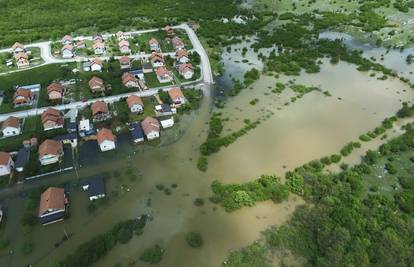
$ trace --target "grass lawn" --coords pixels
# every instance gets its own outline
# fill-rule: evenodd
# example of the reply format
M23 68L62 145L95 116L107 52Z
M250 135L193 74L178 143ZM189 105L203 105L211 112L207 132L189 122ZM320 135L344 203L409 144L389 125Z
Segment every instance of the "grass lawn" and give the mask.
M155 112L154 109L156 104L156 100L152 97L144 97L146 98L142 98L144 105L144 112L139 114L136 114L129 112L129 120L132 122L136 122L141 121L147 117L149 116L153 117L155 116Z
M154 88L164 86L172 85L174 83L172 82L164 83L160 83L158 80L157 76L154 71L150 73L146 73L145 76L145 81L146 85L150 88Z

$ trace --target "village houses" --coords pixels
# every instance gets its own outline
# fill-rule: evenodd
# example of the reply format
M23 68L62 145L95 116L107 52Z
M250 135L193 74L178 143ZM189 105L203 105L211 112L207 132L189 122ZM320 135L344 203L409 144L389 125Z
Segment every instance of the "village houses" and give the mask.
M9 174L11 173L13 166L14 168L14 163L9 153L4 152L0 152L0 176L10 175Z
M149 41L150 50L155 52L159 52L160 51L160 47L159 43L155 38L151 38Z
M172 81L173 79L173 75L171 71L169 71L164 67L160 67L156 69L156 74L158 79L160 83L167 83Z
M44 128L44 131L46 131L59 128L63 128L64 124L64 120L59 110L52 108L48 108L42 113L41 118L42 123Z
M46 139L39 147L39 160L42 166L43 165L47 165L56 163L60 161L64 153L63 149L63 145L62 142L49 139Z
M74 41L72 36L70 35L65 35L62 39L61 41L63 45L73 44L73 40Z
M94 76L89 80L88 84L90 88L91 92L95 93L104 92L105 90L105 88L104 81L100 78L96 76Z
M69 44L66 44L62 47L61 52L62 58L73 58L74 56L74 49L73 45Z
M168 92L169 96L172 102L176 105L180 105L186 103L186 99L183 94L181 89L179 87L175 87L168 90Z
M184 49L184 45L183 41L178 37L176 36L171 39L172 46L177 50Z
M62 100L63 96L64 89L62 84L58 82L54 82L47 86L48 99L52 101Z
M19 53L15 53L14 57L15 59L17 68L20 68L18 69L29 67L30 63L29 60L29 56L24 52L17 52Z
M128 41L126 40L121 40L118 44L120 52L124 54L126 54L130 53L130 45Z
M38 213L39 219L42 225L46 225L60 221L64 219L67 201L64 190L63 188L50 187L45 191L43 192L40 198L39 209Z
M153 67L155 68L164 66L164 59L162 55L162 54L154 52L153 51L150 57L150 60Z
M131 67L131 59L127 56L123 56L119 58L120 66L122 70L126 69L130 69Z
M193 77L194 73L193 67L192 64L188 63L184 64L179 65L178 70L180 75L184 77L186 79L191 79Z
M31 105L34 99L34 94L30 89L22 88L17 88L16 92L14 94L13 98L13 102L15 107Z
M184 49L183 49L176 51L176 64L184 64L189 62L188 52Z
M97 142L99 146L101 151L104 152L106 151L113 150L116 148L116 143L115 145L116 138L112 132L112 131L106 128L102 128L102 129L98 131L97 136Z
M122 76L122 81L123 85L129 88L133 88L134 87L139 88L139 85L138 80L135 76L128 72L125 72Z
M18 42L15 42L11 48L13 53L16 54L16 53L25 52L25 46L22 44Z
M129 108L132 113L138 113L143 112L144 106L142 99L138 96L134 95L132 95L128 97L127 100L126 99Z
M145 135L149 141L152 140L159 138L160 134L160 125L157 119L150 117L146 117L141 123L141 125L143 129Z
M116 33L116 37L118 41L119 42L123 40L126 40L130 38L130 34L122 32L123 31L119 31Z
M103 121L109 119L111 116L107 103L106 103L103 101L95 101L91 106L92 115L94 120L97 121Z
M105 43L102 41L95 41L93 45L93 49L95 54L98 55L104 54L106 50Z
M21 134L21 128L20 123L18 118L11 116L10 115L2 124L2 132L4 137L9 137L19 135Z

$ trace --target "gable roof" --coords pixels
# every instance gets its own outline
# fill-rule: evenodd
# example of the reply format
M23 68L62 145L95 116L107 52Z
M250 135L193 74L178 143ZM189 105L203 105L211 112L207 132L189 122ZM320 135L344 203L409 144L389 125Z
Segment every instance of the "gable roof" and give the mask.
M58 155L62 153L63 151L63 145L61 142L50 139L46 139L39 147L39 156L40 158L46 155Z
M56 124L63 125L64 121L63 122L63 118L59 110L52 108L48 108L42 113L41 118L42 123L44 124L48 121L52 121L56 123Z
M181 73L185 73L186 71L193 70L193 68L192 64L188 63L184 64L181 64L179 67L179 72Z
M12 50L14 50L18 48L24 49L24 45L18 42L15 42L12 47Z
M127 56L123 56L119 58L119 61L121 65L129 65L131 61L131 59Z
M0 152L0 165L7 165L11 157L9 153L5 152Z
M133 75L131 73L125 72L122 76L122 81L125 86L129 81L131 81L136 82L137 80L137 78Z
M3 130L8 127L19 128L20 126L20 124L18 118L11 116L7 118L2 124L2 130Z
M65 35L62 39L62 41L68 41L72 42L73 41L73 37L70 35Z
M49 93L54 91L62 93L63 91L63 85L61 83L57 82L54 82L50 84L47 88L47 92Z
M164 67L158 67L156 70L156 71L157 76L161 76L168 75L171 73Z
M184 57L182 56L188 57L188 53L187 50L183 49L180 49L182 50L178 50L176 53L176 56L179 58Z
M64 189L62 188L53 187L49 187L46 191L42 193L40 201L39 210L39 216L43 215L45 213L49 210L64 210L65 208L65 200Z
M33 92L31 90L23 88L18 88L14 94L14 98L18 97L31 98L33 97Z
M184 45L183 41L178 37L176 36L172 38L171 41L173 44L173 45L178 46L182 46Z
M94 116L98 113L107 113L109 112L108 105L103 101L96 101L91 105L92 115Z
M154 44L158 45L159 43L156 39L152 37L149 41L150 46L151 45Z
M65 50L67 50L72 51L73 49L73 45L69 44L67 44L62 47L62 51Z
M147 134L153 131L155 131L159 132L160 126L158 120L157 120L154 118L150 117L146 117L141 123L141 125L145 134Z
M180 98L184 97L184 96L180 88L179 87L175 87L168 90L168 93L171 99L174 100L178 98Z
M126 40L122 40L118 43L119 47L128 46L129 48L129 42Z
M24 52L19 52L13 56L16 58L14 59L19 60L21 58L28 59L28 55Z
M101 66L102 66L103 62L102 59L101 59L97 57L93 58L91 61L91 65L93 64L97 64Z
M127 101L128 107L130 108L135 105L138 104L142 106L143 106L143 104L142 100L139 96L133 95L132 95L128 97L126 101Z
M162 54L161 53L153 52L152 52L150 56L151 62L153 62L153 63L157 61L165 62L164 61L164 59Z
M100 48L105 48L105 44L101 41L97 40L99 41L96 41L93 45L93 49Z
M97 136L97 141L99 145L103 142L107 140L110 141L114 142L115 141L115 137L112 132L112 131L106 128L102 128L102 129L98 131Z
M101 88L104 87L104 83L103 79L100 78L96 76L95 76L91 78L88 83L90 88L99 87Z

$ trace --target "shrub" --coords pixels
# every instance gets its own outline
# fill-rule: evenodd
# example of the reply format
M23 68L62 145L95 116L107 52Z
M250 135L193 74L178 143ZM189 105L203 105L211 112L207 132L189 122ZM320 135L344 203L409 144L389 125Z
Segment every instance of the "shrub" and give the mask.
M162 249L159 245L155 245L155 246L148 248L144 250L140 257L140 260L146 262L153 264L155 264L159 263L162 259L164 251Z
M188 245L193 248L198 248L202 246L203 242L202 237L200 233L192 232L191 232L187 234L186 240Z
M204 172L206 171L208 166L208 162L207 158L202 156L202 157L199 158L197 162L197 167L200 171Z

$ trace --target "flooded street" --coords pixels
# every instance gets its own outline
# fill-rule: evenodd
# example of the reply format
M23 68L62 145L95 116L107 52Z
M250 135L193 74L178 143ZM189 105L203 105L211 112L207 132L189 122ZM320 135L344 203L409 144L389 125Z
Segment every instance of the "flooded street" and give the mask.
M22 194L16 191L13 197L4 201L8 207L8 219L2 229L2 237L12 240L9 247L13 252L0 254L0 266L25 266L30 263L34 266L49 266L55 260L62 259L73 251L83 242L106 231L119 221L136 217L147 212L154 217L144 229L144 235L134 238L126 245L119 244L94 266L112 267L118 263L125 267L136 260L136 266L150 266L139 261L139 256L144 249L157 244L165 249L164 259L156 266L219 266L231 250L243 247L258 239L262 231L274 225L280 225L287 220L297 206L305 202L300 198L291 194L289 200L277 205L269 201L230 213L209 201L211 183L215 178L225 183L239 183L256 179L259 175L276 173L280 176L285 172L312 160L338 152L348 141L356 141L360 135L378 126L384 118L394 115L401 106L402 101L412 101L414 92L405 84L396 79L379 80L356 70L356 66L345 63L331 64L324 60L319 74L303 74L298 77L273 77L265 76L235 97L227 100L224 109L217 110L226 118L223 134L238 130L243 126L245 119L263 121L259 126L229 146L210 156L207 173L197 170L196 163L200 156L199 147L206 139L212 99L205 97L199 110L181 117L177 126L162 135L160 144L134 146L127 140L120 142L116 152L102 154L91 148L80 155L81 168L58 176L44 178L45 184L60 184L66 181L71 191L70 219L44 227L37 225L31 233L19 228L24 203ZM87 194L80 189L79 179L94 175L104 175L108 177L106 186L109 200L90 211ZM220 84L229 84L232 77L242 78L244 72L253 67L262 68L261 62L249 51L246 56L251 64L242 68L241 45L237 51L223 55L227 72ZM327 96L320 92L312 92L291 103L294 92L287 89L280 95L271 92L277 82L288 83L291 79L297 84L319 87L332 95ZM201 233L204 243L200 249L189 248L185 240L186 234L193 231ZM34 251L26 257L21 252L22 243L29 237L34 243ZM66 233L73 236L56 248L55 243L60 241ZM205 204L197 207L193 201L197 198L202 198ZM258 98L257 105L250 105L250 100ZM128 170L134 174L134 179L127 175Z

